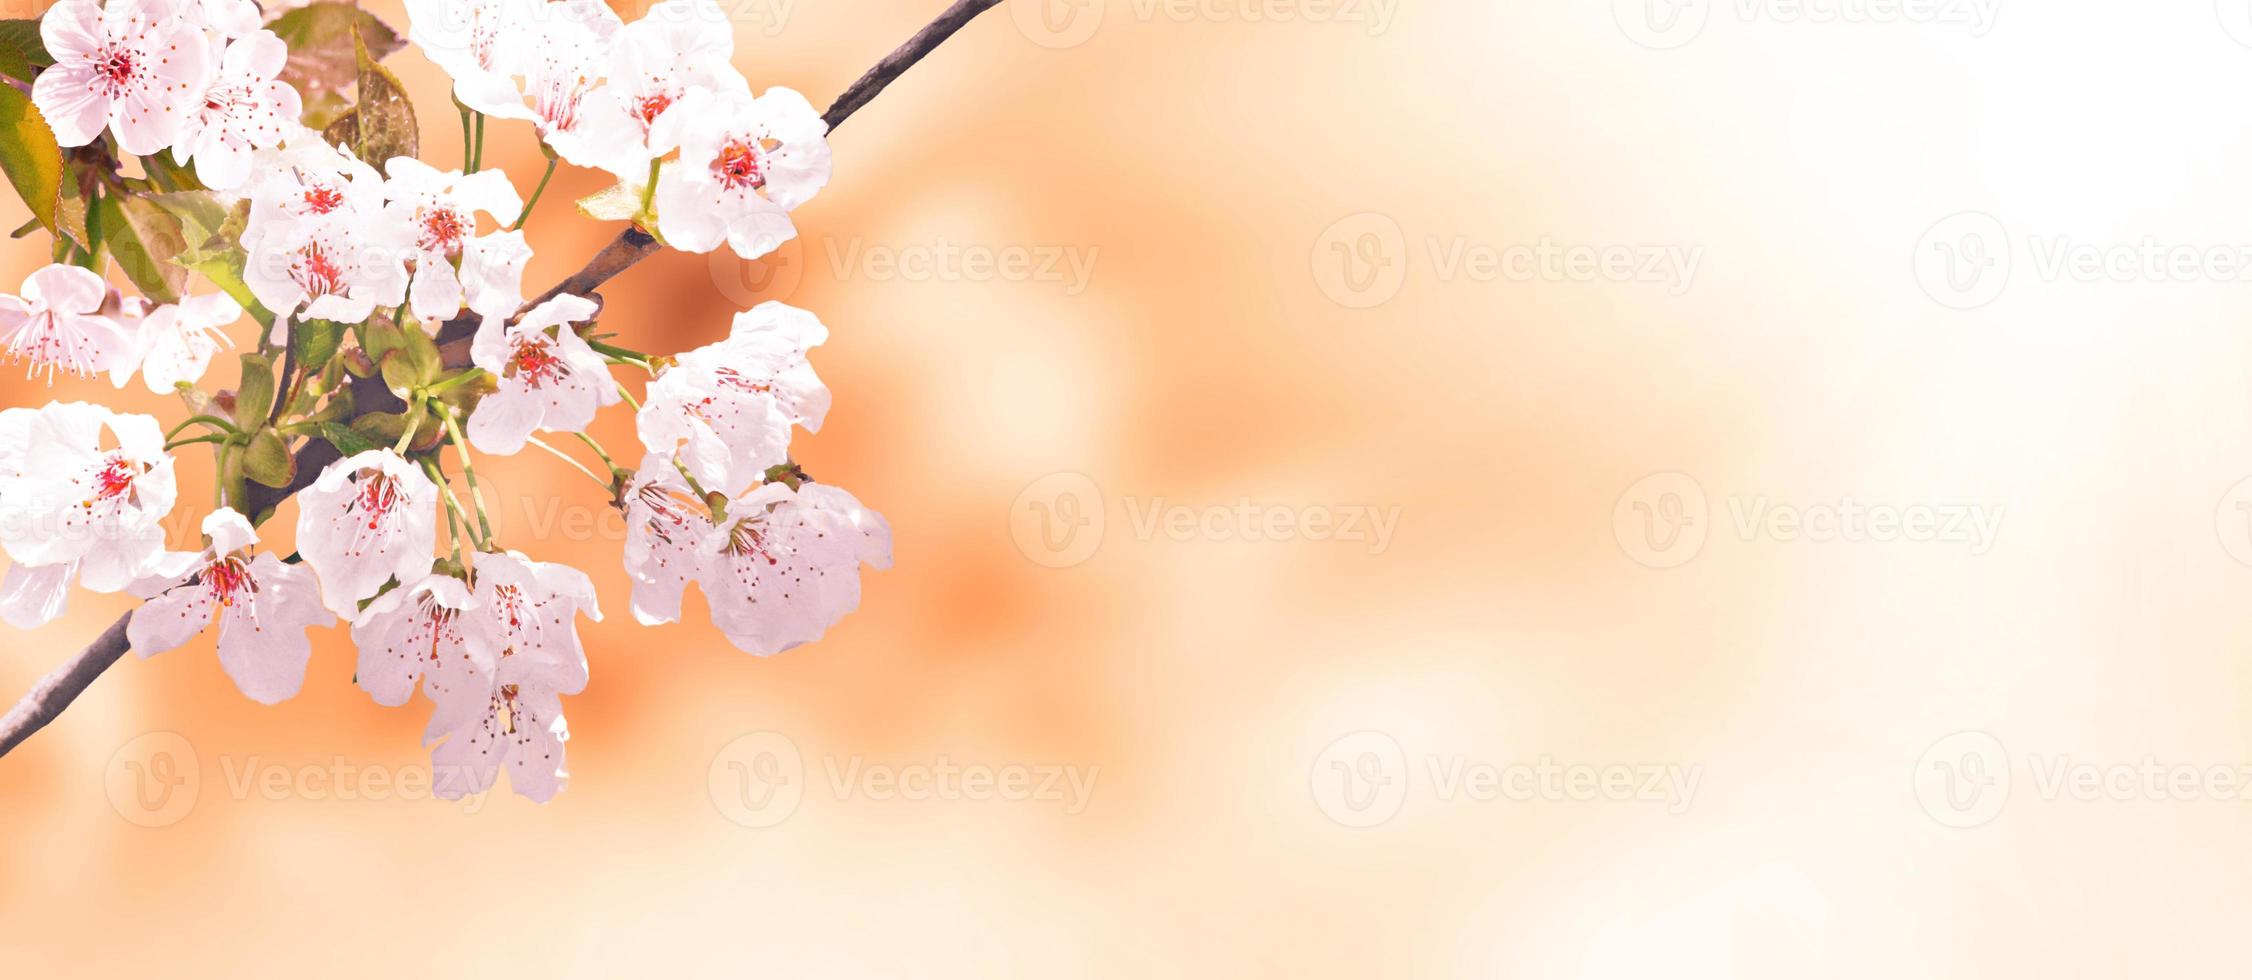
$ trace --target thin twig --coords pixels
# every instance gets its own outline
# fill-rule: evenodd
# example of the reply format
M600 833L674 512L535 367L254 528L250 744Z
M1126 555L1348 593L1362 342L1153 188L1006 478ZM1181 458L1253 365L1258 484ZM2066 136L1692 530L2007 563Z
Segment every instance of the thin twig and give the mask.
M16 707L0 718L0 757L59 716L68 705L129 649L126 634L129 617L121 617L95 641L36 684ZM832 131L908 69L980 13L998 4L1001 0L957 0L952 6L850 86L823 116ZM564 293L589 297L599 287L658 250L657 240L639 228L629 228L589 261L586 266L527 305L533 306ZM297 477L286 487L276 489L251 484L246 502L250 515L265 512L310 485L322 470L342 456L332 444L322 439L312 439L299 451ZM477 324L469 317L449 321L438 336L448 367L467 367L467 341ZM399 401L377 378L354 380L355 405L366 411L393 411L388 405Z
M52 721L102 673L123 656L128 649L127 630L130 614L119 618L83 651L37 682L13 709L0 718L0 756Z
M892 82L982 12L998 4L1001 0L958 0L950 8L859 78L838 97L822 118L832 132Z

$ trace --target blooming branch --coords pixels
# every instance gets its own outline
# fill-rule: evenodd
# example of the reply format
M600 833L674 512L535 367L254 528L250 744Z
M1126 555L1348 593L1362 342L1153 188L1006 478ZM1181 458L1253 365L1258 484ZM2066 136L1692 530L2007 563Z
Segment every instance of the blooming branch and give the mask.
M360 649L359 681L379 703L402 704L419 684L436 707L429 729L452 796L485 788L504 767L517 791L543 801L562 785L563 697L587 683L574 617L601 618L590 582L579 572L495 549L489 527L475 531L436 454L456 452L484 520L471 452L511 454L541 431L577 432L600 406L632 395L608 376L610 363L636 363L654 374L637 420L648 458L628 473L594 442L630 524L627 562L642 623L672 622L688 583L707 591L716 623L741 648L764 656L814 639L859 601L858 566L889 567L890 528L846 491L808 481L786 455L791 429L817 430L830 397L804 358L828 333L811 314L772 303L740 315L730 339L673 360L587 343L577 335L599 312L598 288L668 243L698 251L723 243L754 257L794 232L786 213L828 181L826 135L995 0L960 0L853 84L818 118L787 88L752 97L709 28L653 15L703 16L705 0L667 0L630 26L592 1L410 0L414 40L447 70L480 144L486 116L530 120L550 158L615 172L628 214L590 198L581 209L633 223L575 274L528 301L514 288L528 254L517 229L529 209L497 173L444 174L413 160L413 113L377 59L399 43L384 26L348 8L357 104L322 79L299 77L289 42L316 36L299 10L265 22L250 3L64 0L41 25L51 59L0 93L35 100L80 171L54 191L108 217L105 242L70 224L54 202L27 197L63 259L96 268L106 247L159 306L93 294L68 264L0 305L0 344L50 373L144 375L152 388L182 391L193 411L172 445L206 442L218 449L219 496L199 552L165 552L147 532L172 504L170 458L154 421L68 404L0 413L0 506L76 523L74 533L4 541L16 564L0 594L9 621L52 619L73 576L99 592L131 587L149 600L43 679L0 722L0 756L49 723L129 648L147 655L215 626L223 665L248 696L267 702L295 694L309 649L303 628L346 618ZM194 389L230 322L247 310L274 331L245 361L242 386L215 399ZM300 492L300 565L255 552L255 523ZM234 259L209 245L157 262L152 244L161 228L241 248ZM166 188L245 187L232 214ZM184 269L209 277L224 294L184 297ZM455 558L434 561L437 513L444 511ZM146 179L115 175L117 148L147 163ZM39 510L47 498L99 501L101 510ZM317 140L289 135L299 114L326 122ZM54 479L25 470L11 453L38 451ZM146 44L170 45L193 54L152 60ZM114 450L74 434L115 430ZM503 229L477 237L478 213ZM20 426L35 444L10 450Z

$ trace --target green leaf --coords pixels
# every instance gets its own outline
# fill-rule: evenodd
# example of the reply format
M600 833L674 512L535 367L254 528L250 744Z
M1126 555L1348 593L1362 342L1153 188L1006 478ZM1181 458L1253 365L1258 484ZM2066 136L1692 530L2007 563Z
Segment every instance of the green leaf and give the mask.
M403 350L393 352L381 362L380 369L386 386L394 393L404 398L422 383L422 376L412 359Z
M356 29L372 59L379 60L398 50L404 43L394 31L372 15L349 3L318 2L288 12L266 26L288 45L289 56L279 79L294 86L302 96L304 124L311 128L323 130L352 107L351 89L361 75L354 37Z
M383 170L394 157L416 157L419 135L414 111L397 76L378 64L363 43L358 48L357 105L323 130L324 140L347 147L364 162Z
M350 422L350 428L380 446L394 445L405 432L406 415L402 413L379 412L362 415Z
M200 245L176 257L174 261L207 279L241 304L262 325L271 325L274 315L262 307L243 279L245 252L239 246L240 235L247 222L250 203L246 200L237 203L220 224ZM198 223L209 220L207 215L193 220Z
M242 453L242 474L251 481L272 488L287 487L295 476L296 464L280 434L272 428L261 428L254 434Z
M140 157L144 170L150 175L150 181L158 190L170 192L198 191L206 189L192 166L179 165L168 151Z
M272 360L264 355L252 353L241 355L241 381L237 389L234 420L239 428L252 431L266 426L276 398L277 384Z
M149 195L147 200L169 213L180 222L184 238L192 246L201 248L224 227L230 215L229 208L219 202L211 192L198 190Z
M298 362L308 371L318 372L336 355L346 326L335 321L317 320L299 320L293 327L293 341Z
M54 60L44 47L38 20L0 20L0 73L28 83L32 81L37 69L52 64Z
M178 302L185 290L189 270L175 261L187 248L180 220L149 200L113 189L97 203L103 239L129 279L151 300L163 305Z
M63 234L58 214L64 170L61 150L51 129L27 95L11 86L0 85L0 168L34 215L52 234Z
M332 444L343 457L350 457L367 451L383 448L383 444L378 443L348 426L332 422L322 422L319 427L322 438Z
M576 203L581 212L591 218L601 221L632 221L653 226L654 220L644 221L645 215L642 210L643 187L622 180L613 187L580 199Z

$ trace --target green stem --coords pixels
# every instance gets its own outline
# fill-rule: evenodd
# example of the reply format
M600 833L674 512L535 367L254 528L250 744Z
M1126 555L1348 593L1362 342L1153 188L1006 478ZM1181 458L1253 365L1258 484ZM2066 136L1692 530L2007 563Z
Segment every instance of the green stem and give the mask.
M476 114L475 129L475 150L467 173L474 173L481 170L483 152L485 143L485 130L486 116L480 112Z
M613 363L626 364L638 367L653 375L659 372L650 355L597 341L587 340L590 349L610 359Z
M581 432L572 433L591 449L608 469L616 472L618 468L612 458L599 443L589 434Z
M547 188L558 166L558 159L551 150L547 154L547 163L546 168L532 195L525 204L519 216L508 230L513 231L519 230L523 227Z
M453 388L485 376L486 372L480 368L471 367L454 376L423 388L422 393L427 396L440 394Z
M638 414L641 410L641 404L626 387L623 383L614 381L618 392L621 396L633 409Z
M460 564L463 560L462 543L463 537L462 528L467 521L463 506L448 477L435 458L424 458L421 462L425 472L442 492L446 505L449 533L455 563Z
M567 463L606 490L614 492L615 488L611 482L603 479L583 464L557 448L533 436L527 436L527 443L537 447L553 455Z
M395 454L404 455L418 431L421 420L424 414L423 409L426 403L426 396L421 392L416 392L411 399L407 421L401 436L392 449Z
M651 161L648 180L643 192L638 215L643 216L649 215L653 207L653 199L664 160L660 157Z
M463 136L464 171L472 174L476 169L474 155L474 142L472 124L472 110L457 101L461 116Z
M471 492L475 510L480 540L480 550L492 551L493 537L487 512L470 455L470 450L454 412L448 406L440 414L450 439L462 464L466 481Z
M165 435L166 440L172 440L191 425L200 423L221 430L226 433L240 435L240 430L228 420L207 414L202 414L190 417L168 431Z
M230 441L233 437L224 433L214 433L186 439L170 441L165 444L164 451L169 452L190 445L209 443L224 443Z

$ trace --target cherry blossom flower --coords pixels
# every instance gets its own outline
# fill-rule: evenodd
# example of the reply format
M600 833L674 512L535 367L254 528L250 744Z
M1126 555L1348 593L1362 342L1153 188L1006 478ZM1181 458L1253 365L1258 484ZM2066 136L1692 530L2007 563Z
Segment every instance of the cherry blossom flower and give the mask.
M825 136L828 126L801 94L778 86L758 98L693 90L676 109L658 118L649 142L660 151L679 146L680 157L663 168L655 193L661 234L669 245L686 251L710 252L724 241L742 258L758 258L796 235L787 212L810 200L829 180L832 160Z
M474 109L499 118L532 118L522 101L522 92L510 76L516 74L521 47L516 41L531 30L535 15L545 9L545 0L408 0L409 40L454 80L456 99Z
M712 556L707 553L713 528L706 505L693 492L670 457L651 454L620 496L626 522L625 565L632 580L632 608L637 620L646 626L679 621L686 586L702 573Z
M372 601L351 631L358 652L356 681L379 705L403 706L420 683L430 701L455 712L440 721L447 731L471 720L493 687L494 653L484 642L488 633L469 628L479 608L466 583L445 573L434 573L386 592Z
M249 0L184 0L180 15L193 26L229 40L241 37L259 29L262 21L262 13L258 4Z
M475 561L474 607L464 613L472 656L480 649L491 651L489 682L480 688L469 681L475 676L465 670L462 681L437 690L425 674L425 691L437 705L425 734L425 743L447 738L432 751L438 795L451 800L489 788L505 766L514 791L542 803L552 798L566 778L563 744L569 737L558 696L579 693L587 682L587 666L574 619L581 613L598 622L601 617L592 584L583 573L564 565L532 561L517 552L479 554Z
M30 567L74 565L85 587L96 592L118 592L151 572L164 558L162 523L177 499L173 461L165 454L163 434L153 417L115 413L103 407L81 403L51 403L37 410L18 408L0 412L0 440L10 447L4 457L15 461L0 470L0 543L15 562Z
M199 179L210 188L227 191L242 186L250 177L255 150L276 147L299 118L303 107L298 92L288 84L277 80L289 53L284 43L270 31L257 30L225 45L214 80L204 92L200 108L188 116L172 151L175 160L184 165L193 161ZM252 26L256 26L256 8L251 6Z
M468 422L467 437L478 450L495 456L519 452L533 431L583 431L599 409L620 399L606 362L579 337L572 325L593 318L599 307L586 298L565 294L538 305L512 325L498 316L486 316L471 345L472 362L496 378L497 390L482 397Z
M0 294L0 346L12 362L28 363L30 375L45 374L50 384L57 373L87 377L115 371L138 360L132 337L112 319L101 314L108 288L99 275L79 267L55 264L33 273L23 284L21 298Z
M614 173L630 181L645 181L649 163L670 149L653 146L650 139L659 119L695 91L749 97L749 84L732 65L734 30L715 0L662 0L638 20L623 26L611 51L607 82L600 94L612 104L597 109L599 123L617 130L621 150L607 162Z
M396 306L404 302L408 278L405 266L407 252L402 234L367 214L303 219L279 223L260 238L246 260L243 280L262 305L281 318L296 316L349 323L367 320L377 306Z
M622 22L602 0L558 0L554 2L495 0L429 0L410 5L410 36L437 47L433 55L455 80L455 96L466 106L496 118L532 120L544 141L564 159L581 166L603 167L626 147L619 142L624 115L607 96L598 96Z
M446 738L432 750L433 788L438 797L451 800L490 789L502 767L508 770L513 791L542 804L552 799L568 779L564 744L570 736L558 693L535 683L506 679L512 668L504 659L501 668L502 679L481 693L482 697L465 710L442 708L435 712L424 736L425 743Z
M817 432L830 405L830 394L806 360L807 351L827 340L827 329L812 313L771 300L736 316L728 339L685 353L653 381L635 423L647 451L673 455L704 490L736 496L761 479L768 469L786 462L792 425Z
M574 619L580 613L597 622L602 618L593 584L584 573L563 564L533 561L519 552L479 553L474 564L474 593L479 609L470 624L494 655L500 681L529 683L565 695L580 693L587 683L589 671Z
M244 312L239 303L223 292L189 297L177 304L159 307L139 320L137 346L142 354L138 369L148 390L160 394L171 394L181 385L199 382L219 348L232 346L232 342L220 329L240 320Z
M77 562L42 566L12 565L4 578L0 578L0 619L19 629L35 629L55 620L66 610L69 587L77 575Z
M265 175L251 191L252 208L241 240L246 250L253 251L270 230L293 224L322 219L370 221L382 212L384 178L372 167L324 140L320 134L300 128L287 135L278 149L259 151L256 168Z
M419 468L389 449L366 451L331 464L301 496L296 545L318 577L327 608L348 620L359 616L361 602L376 595L387 581L414 582L428 575L434 561L439 489Z
M388 162L386 221L407 230L415 263L410 295L412 312L419 318L446 318L460 311L465 297L485 305L471 308L482 315L506 316L521 306L521 275L530 253L518 232L513 240L496 248L474 248L480 211L501 222L514 220L523 203L504 172L495 169L465 176L459 171L441 172L416 159L400 157Z
M522 286L524 271L533 254L522 231L507 231L472 238L465 244L458 273L464 302L470 310L482 316L511 316L526 302Z
M843 489L808 482L795 491L783 482L767 483L727 506L728 518L713 532L710 550L714 556L700 580L714 622L740 650L765 657L820 638L827 628L858 607L861 592L858 566L863 563L880 570L891 565L891 532L888 523Z
M64 0L48 10L41 20L41 38L56 62L36 77L32 99L64 147L83 146L96 140L106 127L114 133L123 152L140 155L158 152L172 145L203 93L211 66L208 42L196 26L177 16L171 0L110 0L106 8L90 0Z
M611 48L623 24L614 12L601 0L561 0L544 6L546 14L523 39L528 46L522 55L523 88L542 139L564 159L577 165L600 167L623 149L612 127L587 125L597 117L593 110L609 101L593 98L608 67Z
M206 517L202 528L211 545L190 566L194 574L179 581L143 583L142 589L151 596L128 620L129 645L144 658L182 646L210 625L218 624L218 655L224 669L245 696L269 705L293 697L300 689L312 647L307 629L334 625L335 617L322 605L313 571L281 562L270 553L247 554L258 538L248 521L232 509L223 508Z

